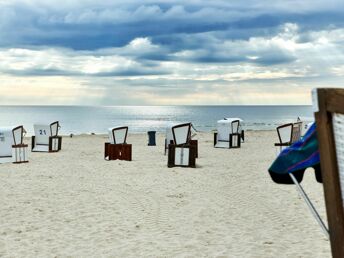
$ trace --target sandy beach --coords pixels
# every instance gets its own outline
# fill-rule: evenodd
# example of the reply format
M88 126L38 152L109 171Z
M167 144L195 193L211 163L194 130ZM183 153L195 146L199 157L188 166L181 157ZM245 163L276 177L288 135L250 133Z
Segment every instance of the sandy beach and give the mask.
M276 154L273 144L277 137L275 131L253 131L246 134L247 140L240 149L213 149L213 134L200 132L196 137L199 141L199 156L196 169L188 168L167 168L167 158L163 153L164 134L158 134L156 147L148 147L146 134L129 134L128 143L133 143L133 161L105 161L103 155L106 136L90 135L63 138L62 152L56 153L30 153L30 162L26 164L0 164L0 257L313 257L330 258L330 245L293 185L278 185L272 182L267 171ZM315 181L313 173L306 173L302 184L322 216L326 220L322 186Z

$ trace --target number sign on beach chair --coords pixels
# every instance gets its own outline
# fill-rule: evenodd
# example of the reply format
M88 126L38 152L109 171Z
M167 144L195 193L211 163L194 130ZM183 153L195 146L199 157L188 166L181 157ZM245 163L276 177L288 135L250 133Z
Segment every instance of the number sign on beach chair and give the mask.
M196 167L196 159L197 153L196 146L190 143L191 139L190 135L191 129L191 123L187 123L178 125L172 127L173 143L170 143L168 147L168 167L173 167L177 166L184 167Z
M317 89L313 91L313 105L315 113L319 145L320 160L323 183L328 222L332 253L333 258L340 258L344 257L344 89L335 89Z
M6 127L0 128L0 163L12 162L15 163L23 163L28 162L28 156L27 151L28 145L23 143L23 141L25 130L22 125L17 127Z
M62 149L61 148L62 142L62 137L57 135L60 127L58 121L51 123L50 125L46 124L35 124L34 127L34 131L35 135L33 136L32 137L32 152L57 152Z
M105 145L105 149L104 156L105 160L117 160L115 159L131 161L132 159L132 145L126 143L127 136L128 132L128 128L126 125L125 127L109 128L109 138L110 142L106 142Z

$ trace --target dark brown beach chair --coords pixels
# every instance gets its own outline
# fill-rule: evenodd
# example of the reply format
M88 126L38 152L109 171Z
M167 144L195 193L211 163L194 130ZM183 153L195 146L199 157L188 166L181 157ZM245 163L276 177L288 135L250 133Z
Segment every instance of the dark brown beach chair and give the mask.
M106 142L105 144L105 148L104 155L105 160L118 160L116 159L131 161L132 159L132 145L127 143L126 141L128 133L128 128L129 127L125 126L124 127L110 128L109 131L109 136L110 142Z
M184 167L196 167L197 147L197 142L191 142L191 123L187 123L178 125L172 127L173 141L169 144L168 149L168 167L173 167L177 166Z

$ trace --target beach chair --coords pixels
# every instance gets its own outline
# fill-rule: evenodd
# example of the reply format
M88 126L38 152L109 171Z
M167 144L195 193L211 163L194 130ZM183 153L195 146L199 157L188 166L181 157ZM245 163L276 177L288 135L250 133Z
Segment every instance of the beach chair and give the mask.
M312 94L313 98L313 106L314 110L318 136L321 169L328 222L332 254L333 258L340 258L344 257L344 89L337 89L324 88L313 90Z
M126 141L128 133L128 126L123 126L125 127L121 127L109 128L108 133L109 131L109 142L105 142L104 160L124 160L131 161L132 159L132 145L127 143Z
M240 142L244 140L244 131L241 126L242 119L238 118L225 118L217 121L217 132L214 133L214 147L217 148L240 148L241 144L242 143Z
M301 139L301 130L302 124L301 122L297 122L295 123L289 123L279 126L276 128L278 136L279 142L274 144L277 148L278 146L280 151L281 151L286 147L287 147Z
M276 145L274 146L279 147L280 151L281 151L286 147L290 146L292 144L293 140L293 130L294 126L293 123L288 123L277 127L276 129L277 131L279 142L274 144Z
M58 121L56 121L50 124L35 124L34 127L34 131L35 135L32 138L31 143L32 141L31 151L34 152L57 152L61 150L62 144L62 137L57 135L59 131L60 127L60 126Z
M0 163L5 163L9 162L18 163L28 163L28 145L23 143L23 139L26 132L22 125L15 127L4 127L0 128Z
M173 167L177 166L184 167L191 167L196 168L196 159L197 153L196 146L190 143L191 141L191 123L184 123L186 124L181 124L173 126L172 128L173 142L170 143L168 147L168 167Z
M168 152L169 148L169 144L173 144L174 141L172 129L175 125L173 124L171 124L166 127L165 145L164 148L164 154L165 156ZM192 130L194 130L196 133L197 131L191 122L191 129L189 135L190 142L189 140L190 145L191 145L195 146L196 150L196 158L198 158L198 140L191 139L197 134L192 134Z

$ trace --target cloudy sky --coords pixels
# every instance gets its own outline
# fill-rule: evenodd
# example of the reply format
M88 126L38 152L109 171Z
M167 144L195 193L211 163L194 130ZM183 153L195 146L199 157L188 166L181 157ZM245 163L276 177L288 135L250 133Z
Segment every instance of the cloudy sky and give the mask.
M283 0L279 1L263 0L228 1L222 0L203 1L195 0L181 1L119 0L115 1L75 0L0 0L0 104L115 105L151 105L206 104L217 105L240 104L310 104L310 90L315 87L344 87L344 0Z

